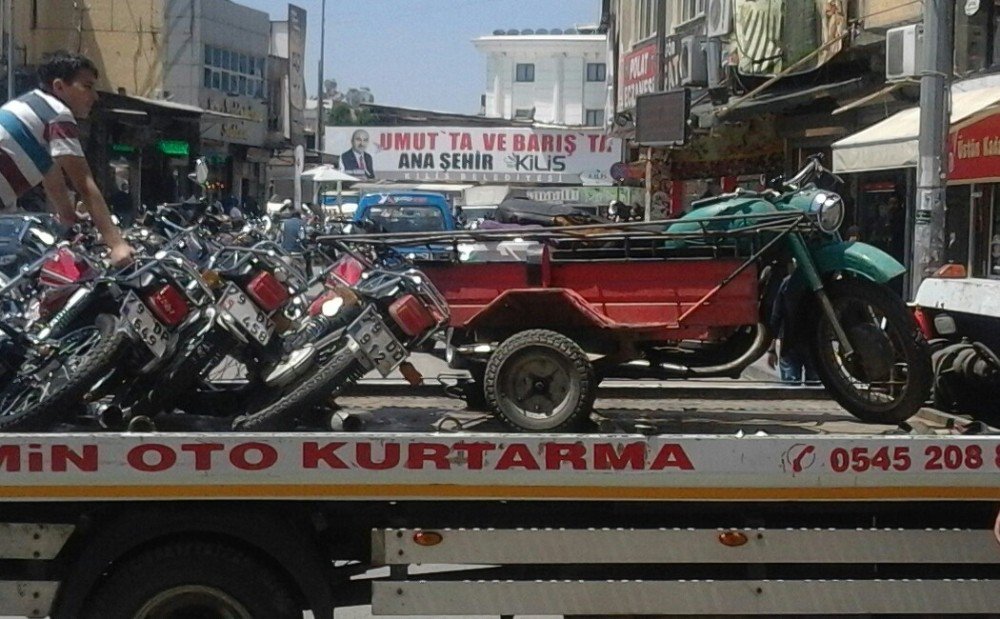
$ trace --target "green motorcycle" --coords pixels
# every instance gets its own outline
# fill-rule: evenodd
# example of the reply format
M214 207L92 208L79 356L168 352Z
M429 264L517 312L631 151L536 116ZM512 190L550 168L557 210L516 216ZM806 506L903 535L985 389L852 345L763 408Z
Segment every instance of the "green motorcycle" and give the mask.
M819 156L814 156L797 175L762 192L739 192L695 202L691 211L666 227L666 246L675 250L711 247L745 257L744 268L755 266L759 274L759 308L761 324L769 326L773 337L780 330L783 349L799 352L834 399L854 416L866 422L896 424L912 416L928 399L933 377L928 347L904 301L885 284L906 272L905 267L884 251L864 243L843 240L838 232L844 218L844 204L838 193L820 187L838 179L823 167Z

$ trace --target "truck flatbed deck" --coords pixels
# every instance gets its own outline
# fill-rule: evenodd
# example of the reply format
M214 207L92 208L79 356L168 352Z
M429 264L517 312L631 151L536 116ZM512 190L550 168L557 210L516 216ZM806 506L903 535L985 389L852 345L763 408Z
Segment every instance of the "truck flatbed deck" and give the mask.
M1000 498L1000 435L986 427L926 410L905 428L859 424L827 400L813 397L755 399L736 389L724 397L641 397L654 392L605 390L597 406L599 432L580 434L517 434L447 398L408 396L368 385L337 401L364 431L264 434L186 432L13 434L0 437L0 613L61 618L130 616L107 614L109 599L125 607L142 595L163 595L163 583L196 581L203 591L239 592L246 581L271 592L265 600L244 599L252 616L299 617L304 609L328 619L336 607L371 603L375 613L440 616L451 614L697 614L990 613L1000 608L1000 550L994 530ZM464 569L429 574L421 565L449 563ZM359 577L371 568L388 565L388 575ZM288 602L282 614L267 604Z

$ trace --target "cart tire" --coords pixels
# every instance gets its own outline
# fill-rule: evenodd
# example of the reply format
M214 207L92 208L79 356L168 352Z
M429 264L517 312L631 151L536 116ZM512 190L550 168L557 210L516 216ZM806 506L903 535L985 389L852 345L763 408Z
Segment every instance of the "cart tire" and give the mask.
M933 380L933 373L928 346L916 322L902 300L886 288L872 282L846 278L827 284L826 291L856 352L855 359L847 361L840 357L832 327L824 314L819 310L810 338L811 357L817 374L831 396L852 415L864 422L896 425L911 417L928 401Z
M227 545L211 542L180 542L153 548L126 560L114 568L93 594L83 613L84 619L150 619L156 617L192 617L301 619L302 611L295 602L288 584L267 565L249 554Z
M596 395L597 381L593 367L582 348L566 336L553 331L537 329L521 332L507 339L493 354L486 365L483 385L486 399L490 407L504 423L518 430L536 432L576 429L588 420Z

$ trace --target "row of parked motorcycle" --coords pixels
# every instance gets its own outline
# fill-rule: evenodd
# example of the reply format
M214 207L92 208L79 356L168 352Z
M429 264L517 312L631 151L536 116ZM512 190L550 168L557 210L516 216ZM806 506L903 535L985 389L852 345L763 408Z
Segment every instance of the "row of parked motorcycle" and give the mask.
M448 322L447 303L424 275L390 253L359 249L335 242L324 249L329 259L313 277L306 276L299 261L270 238L265 223L249 223L238 231L226 230L201 202L162 206L143 215L124 235L137 250L133 263L120 269L109 266L95 237L85 230L61 235L44 216L28 215L2 218L0 237L17 244L17 251L2 253L0 300L0 432L43 431L69 426L119 430L188 429L257 431L328 427L338 393L372 369L387 376Z

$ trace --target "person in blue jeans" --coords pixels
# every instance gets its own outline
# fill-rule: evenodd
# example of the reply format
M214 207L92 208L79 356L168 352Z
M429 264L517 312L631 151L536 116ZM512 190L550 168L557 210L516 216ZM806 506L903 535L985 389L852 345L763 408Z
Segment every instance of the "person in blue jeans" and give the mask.
M792 261L789 265L787 274L780 284L772 309L770 326L775 337L768 352L767 362L772 369L777 368L779 377L782 382L803 384L805 382L816 382L818 379L811 365L808 352L802 343L792 343L785 338L786 325L794 310L789 285L796 264Z

